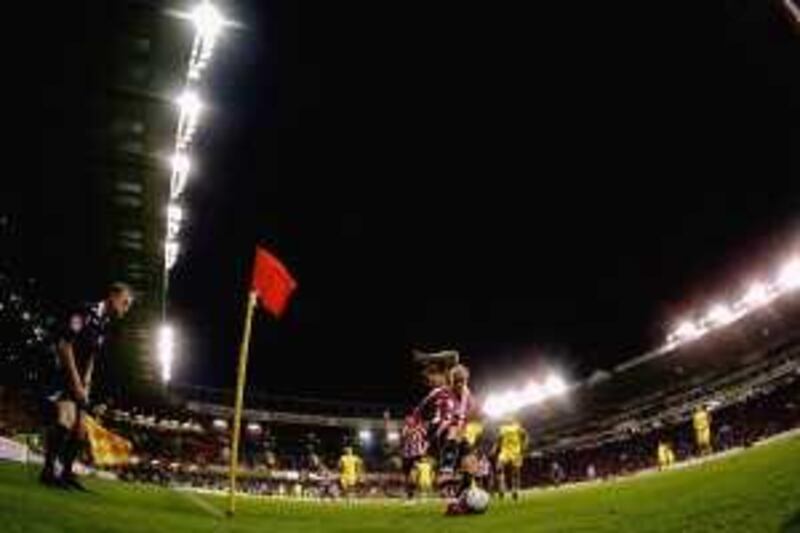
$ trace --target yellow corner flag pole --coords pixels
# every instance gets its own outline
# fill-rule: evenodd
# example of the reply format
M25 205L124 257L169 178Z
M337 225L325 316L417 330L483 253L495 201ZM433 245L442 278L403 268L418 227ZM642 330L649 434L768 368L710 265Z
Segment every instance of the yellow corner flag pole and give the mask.
M243 408L243 399L246 380L246 373L253 314L257 301L256 291L250 291L246 314L245 325L239 355L234 420L232 432L232 441L230 457L229 488L229 504L228 515L233 516L235 509L236 480L237 476L241 421L241 416Z

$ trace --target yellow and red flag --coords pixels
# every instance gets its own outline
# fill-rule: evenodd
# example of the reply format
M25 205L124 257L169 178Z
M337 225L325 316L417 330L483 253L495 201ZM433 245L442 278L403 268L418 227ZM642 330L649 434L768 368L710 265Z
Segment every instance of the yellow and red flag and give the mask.
M127 464L129 461L132 449L131 442L101 426L92 416L85 415L84 422L90 446L91 454L95 465L100 466L113 466Z

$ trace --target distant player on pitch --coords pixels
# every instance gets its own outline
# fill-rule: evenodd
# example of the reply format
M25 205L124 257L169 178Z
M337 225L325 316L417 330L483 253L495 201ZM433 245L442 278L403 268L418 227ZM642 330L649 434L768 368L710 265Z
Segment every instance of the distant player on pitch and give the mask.
M363 462L361 458L354 453L352 447L345 447L339 461L340 477L340 484L343 494L347 497L351 497L354 493L360 479L363 475Z
M497 452L497 486L499 498L503 499L510 480L513 500L517 500L521 483L521 471L523 464L524 454L527 448L529 439L527 432L517 420L510 417L498 429Z
M693 424L697 449L700 455L703 456L711 454L713 450L711 440L711 418L709 412L704 406L699 406L693 414Z

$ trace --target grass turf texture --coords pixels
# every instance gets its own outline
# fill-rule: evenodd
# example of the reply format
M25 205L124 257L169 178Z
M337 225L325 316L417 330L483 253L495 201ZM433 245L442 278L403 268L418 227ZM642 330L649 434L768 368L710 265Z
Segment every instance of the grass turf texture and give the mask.
M240 498L237 516L232 521L221 516L227 500L217 496L189 495L166 489L94 480L86 481L94 494L71 493L45 489L35 483L35 473L18 465L0 464L0 530L7 532L77 532L98 531L120 533L145 532L269 532L284 533L307 532L335 533L450 532L528 533L549 532L646 532L800 533L800 435L730 457L682 470L676 470L605 484L530 493L521 503L494 502L485 516L448 518L442 516L442 502L405 506L398 502L356 504L300 502Z

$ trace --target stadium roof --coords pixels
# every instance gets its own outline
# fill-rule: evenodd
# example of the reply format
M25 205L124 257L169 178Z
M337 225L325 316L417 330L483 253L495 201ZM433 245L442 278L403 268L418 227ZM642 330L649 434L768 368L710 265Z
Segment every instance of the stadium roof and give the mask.
M712 396L721 389L745 382L760 374L769 373L787 360L800 362L800 300L795 293L776 301L770 306L732 325L695 342L674 349L641 365L613 373L608 371L601 380L585 382L568 397L563 400L552 402L545 408L528 414L527 418L534 430L534 437L542 444L551 445L561 440L611 429L614 424L638 420L654 414L663 415L670 404L679 399L686 407L695 401Z

